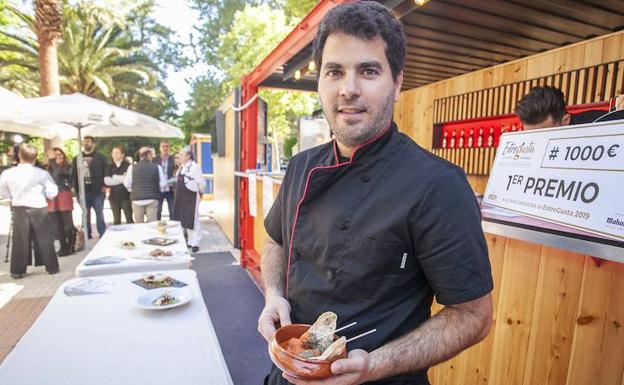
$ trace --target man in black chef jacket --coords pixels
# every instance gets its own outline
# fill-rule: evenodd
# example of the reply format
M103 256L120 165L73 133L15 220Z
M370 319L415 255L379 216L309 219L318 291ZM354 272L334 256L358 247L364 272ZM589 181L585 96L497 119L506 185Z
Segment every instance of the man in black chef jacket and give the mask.
M278 326L293 323L312 323L323 311L335 311L340 326L357 320L357 325L344 331L347 338L376 327L376 332L348 344L349 358L334 361L331 368L333 376L323 381L306 381L283 375L275 366L265 380L265 384L358 384L366 382L377 384L428 384L426 369L452 357L487 336L491 322L491 301L492 279L486 244L481 228L479 207L461 169L421 148L392 123L393 105L398 99L402 83L405 52L405 37L401 23L380 3L363 1L338 6L327 13L320 27L314 44L315 58L319 70L318 93L335 140L298 154L291 159L279 193L265 221L265 227L269 237L262 252L262 271L266 303L258 322L258 330L268 340ZM430 307L434 296L445 308L431 318Z

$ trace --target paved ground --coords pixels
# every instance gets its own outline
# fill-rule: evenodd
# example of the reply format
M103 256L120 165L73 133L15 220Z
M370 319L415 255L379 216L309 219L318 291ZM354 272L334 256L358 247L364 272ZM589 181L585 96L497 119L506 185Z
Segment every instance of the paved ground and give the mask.
M9 263L4 263L7 248L7 238L10 221L10 212L8 206L0 204L0 363L29 328L47 304L62 282L74 277L74 269L98 240L96 239L88 240L85 250L71 256L59 258L60 273L53 275L46 274L44 266L34 267L29 266L27 274L23 279L15 280L10 277L9 268ZM234 249L211 216L213 202L205 201L200 204L200 215L203 232L200 253L230 251L235 257L239 256L238 250ZM107 204L104 211L107 224L112 224L112 213ZM74 214L74 220L76 224L80 223L80 209L75 209ZM163 211L166 218L167 209ZM94 226L94 234L98 234Z

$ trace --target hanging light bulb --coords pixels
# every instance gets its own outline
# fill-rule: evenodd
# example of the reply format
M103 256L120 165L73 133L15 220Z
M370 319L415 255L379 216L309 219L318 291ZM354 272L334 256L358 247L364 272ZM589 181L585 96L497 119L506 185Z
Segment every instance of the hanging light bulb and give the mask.
M300 70L296 70L294 76L295 80L300 80L301 78L301 72Z
M428 0L414 0L415 4L418 6L422 6L428 2L430 1Z
M312 60L311 60L308 65L308 69L310 72L314 72L316 69L316 65L314 61Z

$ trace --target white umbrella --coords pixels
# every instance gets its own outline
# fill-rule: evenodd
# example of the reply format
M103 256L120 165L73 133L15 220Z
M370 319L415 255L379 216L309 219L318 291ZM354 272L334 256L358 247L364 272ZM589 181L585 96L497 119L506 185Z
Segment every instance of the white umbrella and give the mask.
M0 125L4 122L46 128L55 130L52 136L58 135L65 138L77 136L79 144L83 135L90 135L96 137L109 137L132 136L165 138L172 137L182 138L183 134L180 129L143 114L112 105L103 101L83 95L78 93L67 95L56 95L37 98L24 99L20 105L18 111L10 111L6 114L0 111ZM82 151L79 151L77 160L80 189L79 199L82 209L83 226L86 236L86 207L84 193L84 178L82 166ZM53 125L64 123L62 127Z
M2 106L0 113L0 130L32 136L42 137L48 139L55 137L57 132L63 132L72 129L72 128L62 123L50 124L42 126L27 124L19 120L27 111L25 104L26 99L20 95L12 92L4 88L0 87L0 106Z
M184 135L180 129L169 124L160 121L147 115L112 105L103 101L77 93L66 95L58 95L36 98L24 99L24 106L27 112L22 114L20 118L13 120L19 123L42 126L63 122L76 128L81 128L81 134L97 137L108 137L131 136L166 138L176 137L181 139ZM59 136L67 138L77 136L78 132L65 127L56 132Z

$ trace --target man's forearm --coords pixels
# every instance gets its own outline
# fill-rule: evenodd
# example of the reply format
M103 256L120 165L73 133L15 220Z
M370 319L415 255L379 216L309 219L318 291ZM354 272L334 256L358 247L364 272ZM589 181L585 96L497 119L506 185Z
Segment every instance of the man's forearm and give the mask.
M491 322L491 297L488 295L468 303L457 306L447 306L417 329L410 333L377 349L370 353L369 366L370 380L385 378L402 373L412 372L428 368L451 358L468 347L478 342L487 335Z
M285 273L286 266L284 250L282 245L269 238L264 244L262 253L261 264L262 277L265 289L265 297L275 294L281 296L285 296L284 290L285 284Z

